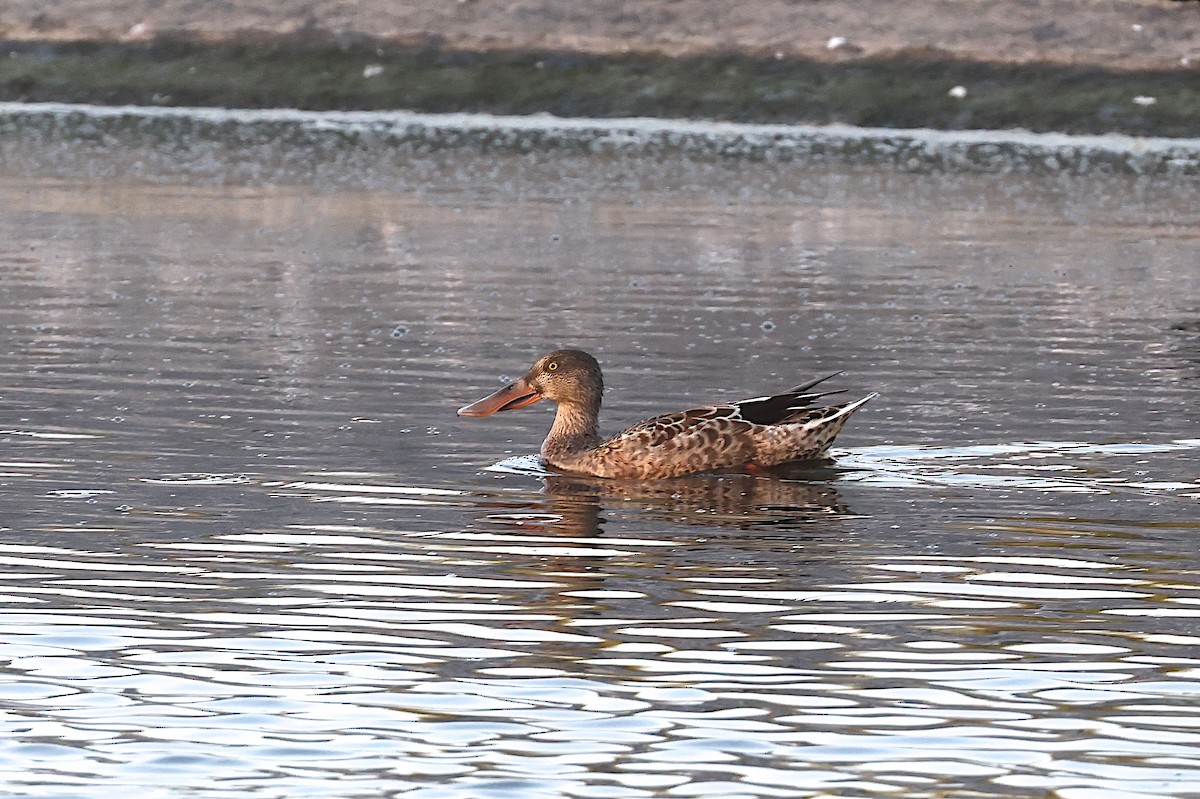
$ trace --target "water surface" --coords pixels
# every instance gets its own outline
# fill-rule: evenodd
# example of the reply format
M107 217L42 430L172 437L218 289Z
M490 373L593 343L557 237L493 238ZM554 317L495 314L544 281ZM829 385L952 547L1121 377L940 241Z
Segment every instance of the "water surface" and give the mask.
M0 775L10 796L506 797L1053 796L1063 799L1199 795L1200 536L1200 278L1195 190L1187 178L1059 174L967 174L692 154L386 146L359 141L313 148L239 140L235 127L226 140L170 140L136 134L8 142L0 169L0 444L0 731ZM545 404L484 420L456 418L453 410L519 373L541 352L566 343L594 351L605 367L607 428L694 404L753 396L835 368L851 393L882 392L839 437L836 463L791 468L776 476L703 476L648 484L541 475L529 460L550 422Z

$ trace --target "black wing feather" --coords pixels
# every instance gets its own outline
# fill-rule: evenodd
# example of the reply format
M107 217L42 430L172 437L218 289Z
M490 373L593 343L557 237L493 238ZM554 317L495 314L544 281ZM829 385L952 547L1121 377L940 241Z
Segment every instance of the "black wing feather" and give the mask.
M767 425L776 424L786 420L809 407L817 400L823 397L835 394L844 393L845 389L811 393L805 392L824 381L843 373L839 371L809 381L799 385L784 393L767 397L753 398L732 403L739 411L742 418L754 424Z

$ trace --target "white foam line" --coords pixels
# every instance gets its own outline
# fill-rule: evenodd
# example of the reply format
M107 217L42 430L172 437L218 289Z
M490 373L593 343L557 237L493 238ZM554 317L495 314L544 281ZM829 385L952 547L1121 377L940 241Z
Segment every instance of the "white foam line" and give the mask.
M1042 153L1081 153L1158 158L1193 166L1200 157L1200 138L1135 137L1123 134L1075 135L1008 130L943 131L925 128L913 129L869 128L842 124L814 125L765 124L641 118L598 119L539 116L505 116L476 113L435 114L400 111L305 111L294 109L235 109L187 107L107 106L86 104L0 102L0 117L36 114L62 116L82 114L97 119L188 119L206 122L251 124L287 122L322 130L378 130L390 128L392 133L413 135L424 131L559 134L573 139L588 138L615 144L627 143L634 146L666 136L673 144L686 145L672 137L697 137L715 142L740 142L749 146L781 149L862 142L886 142L919 146L934 152L970 148L979 145L1006 145Z
M284 484L283 488L331 491L343 491L355 493L373 493L396 494L426 496L464 496L466 492L456 490L401 486L387 486L306 481L298 481Z
M944 447L917 445L884 445L850 448L843 451L848 455L883 462L951 459L960 460L992 458L1010 455L1041 454L1049 455L1086 454L1113 455L1141 455L1200 449L1200 439L1179 439L1160 443L1118 443L1106 444L1072 441L1021 442L1006 444L988 444Z
M23 430L5 429L7 430L0 430L0 435L12 435L55 440L79 440L100 438L100 436L91 434L58 433Z
M1055 458L1055 464L1032 464L1037 471L1063 471L1072 468L1071 459L1081 456L1125 457L1200 449L1200 439L1179 439L1170 442L1097 444L1065 441L1003 444L960 447L884 446L858 448L841 451L842 464L859 470L842 476L845 480L902 487L945 485L964 487L1022 489L1076 493L1133 493L1148 496L1192 497L1191 493L1179 493L1199 488L1200 484L1173 480L1151 480L1124 482L1115 478L1076 476L1041 477L1029 474L1030 464L1013 461L1013 457ZM984 470L1017 470L1017 475L979 473Z

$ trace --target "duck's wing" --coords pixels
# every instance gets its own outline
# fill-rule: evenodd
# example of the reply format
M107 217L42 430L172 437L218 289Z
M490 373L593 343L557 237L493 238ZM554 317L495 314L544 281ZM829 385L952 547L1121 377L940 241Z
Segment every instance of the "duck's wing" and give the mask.
M588 454L599 464L594 472L605 476L651 478L669 477L737 465L752 460L755 450L753 424L743 419L734 404L692 409L649 419L634 425L603 442Z
M845 389L811 393L810 389L827 380L841 374L839 371L813 379L780 394L747 399L725 404L700 407L652 418L638 423L617 434L612 440L627 437L637 438L648 446L660 446L672 439L689 436L693 433L716 429L724 431L744 426L730 423L747 423L751 425L772 425L791 421L810 411L817 400L827 396L844 393Z
M813 407L813 403L824 397L844 393L845 389L813 392L809 390L825 381L843 373L839 371L810 380L780 394L741 400L730 405L737 409L739 417L754 424L765 425L773 425L793 421Z
M718 430L730 428L732 422L745 422L736 404L723 405L701 407L655 417L635 424L612 437L609 441L624 440L635 440L644 446L651 447L664 446L672 441L687 438L693 434L707 430Z

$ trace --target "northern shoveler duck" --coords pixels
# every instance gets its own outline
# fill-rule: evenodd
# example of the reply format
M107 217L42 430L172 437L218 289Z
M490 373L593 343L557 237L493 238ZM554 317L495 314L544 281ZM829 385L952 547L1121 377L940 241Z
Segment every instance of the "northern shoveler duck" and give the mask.
M768 466L822 456L853 411L878 395L872 394L849 404L811 407L817 399L840 391L809 393L809 389L838 373L814 379L782 394L687 410L643 421L604 441L599 437L598 424L603 388L601 369L594 357L578 349L559 349L538 359L523 377L496 392L458 410L459 416L482 417L527 406L545 398L558 404L554 423L540 450L543 461L562 471L608 478L667 478L693 473L755 465Z

